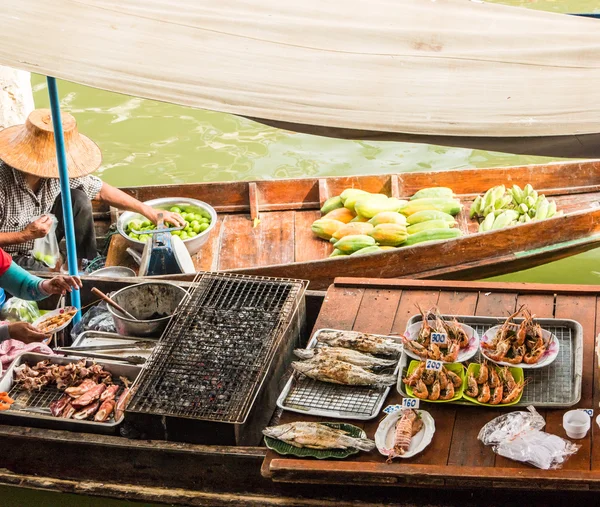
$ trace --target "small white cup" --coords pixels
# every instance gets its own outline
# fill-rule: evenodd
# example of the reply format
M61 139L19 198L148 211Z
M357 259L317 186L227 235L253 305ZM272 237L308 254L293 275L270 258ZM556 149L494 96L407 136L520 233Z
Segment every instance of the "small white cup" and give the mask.
M569 438L576 439L582 439L586 436L591 424L590 416L584 410L572 410L565 413L563 417L563 426Z

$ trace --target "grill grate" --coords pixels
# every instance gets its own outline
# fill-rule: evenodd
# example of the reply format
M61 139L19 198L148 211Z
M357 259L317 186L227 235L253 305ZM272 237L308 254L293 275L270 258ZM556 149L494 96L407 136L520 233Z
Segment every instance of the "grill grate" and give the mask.
M234 423L243 423L267 373L275 352L293 322L303 298L306 281L212 273L204 273L197 276L190 294L182 303L152 354L136 384L136 392L128 408L129 412L153 414Z

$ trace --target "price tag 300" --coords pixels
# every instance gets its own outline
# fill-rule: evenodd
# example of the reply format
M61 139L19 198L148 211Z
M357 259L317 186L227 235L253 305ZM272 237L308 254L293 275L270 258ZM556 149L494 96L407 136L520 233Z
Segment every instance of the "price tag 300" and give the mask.
M447 338L447 334L445 333L441 333L435 332L431 334L431 343L433 343L441 345L446 344Z
M418 409L419 407L419 399L413 398L403 398L402 403L402 408L409 409Z
M442 371L443 362L429 359L426 362L426 370L438 371Z

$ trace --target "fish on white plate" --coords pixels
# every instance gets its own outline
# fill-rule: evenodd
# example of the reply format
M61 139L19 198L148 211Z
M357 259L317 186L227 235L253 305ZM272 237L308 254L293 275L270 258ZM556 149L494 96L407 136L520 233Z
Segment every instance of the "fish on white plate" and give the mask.
M293 362L292 366L294 370L308 377L319 381L343 385L364 386L387 387L396 383L397 375L378 375L352 364L340 361L328 359L325 360L313 359L308 361Z
M395 359L382 359L350 349L339 347L321 347L309 349L298 349L294 350L294 354L301 359L337 360L355 365L366 369L383 368L390 367L396 365L398 361Z
M272 427L268 427L263 430L263 435L280 440L297 448L324 449L357 449L368 452L375 448L375 442L365 438L356 438L351 436L343 430L335 429L319 423L307 422L295 422Z
M403 349L402 344L390 338L379 337L371 334L340 331L323 331L317 335L317 342L333 347L340 347L350 349L364 353L379 355L393 356L397 356L401 354Z

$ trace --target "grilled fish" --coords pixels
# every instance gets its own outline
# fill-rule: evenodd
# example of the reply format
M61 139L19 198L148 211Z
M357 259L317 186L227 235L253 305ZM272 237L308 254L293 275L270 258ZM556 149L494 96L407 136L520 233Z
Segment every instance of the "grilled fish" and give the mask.
M349 363L329 359L325 360L314 359L306 361L292 363L292 367L297 371L313 379L325 382L345 385L366 386L386 387L396 383L396 375L377 375L362 368Z
M365 353L380 355L398 356L402 351L402 345L391 339L378 337L370 334L362 333L349 333L342 331L324 331L318 335L317 341L333 347L339 347L351 349Z
M367 369L380 368L394 366L398 360L387 360L378 358L364 354L355 350L339 347L320 347L311 349L296 349L293 354L302 359L309 359L316 358L325 360L326 359L341 361L355 365Z
M263 435L270 437L275 438L295 447L301 448L322 449L342 449L353 448L368 452L375 448L375 442L368 439L351 437L345 431L332 428L322 424L309 422L296 422L263 429Z

